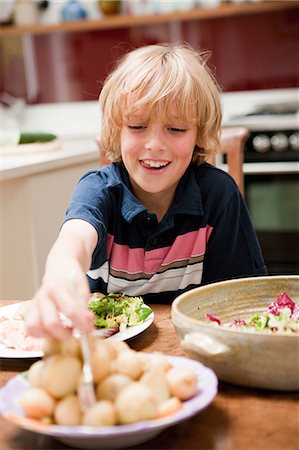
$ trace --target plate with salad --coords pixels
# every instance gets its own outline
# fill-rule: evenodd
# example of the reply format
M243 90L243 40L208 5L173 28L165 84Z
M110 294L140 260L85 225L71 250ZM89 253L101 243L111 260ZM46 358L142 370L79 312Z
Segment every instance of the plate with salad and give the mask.
M146 330L152 323L154 319L154 314L151 308L143 302L142 297L136 297L112 293L105 295L98 293L92 293L90 300L89 307L94 314L95 333L109 339L116 341L124 341L136 336ZM0 307L0 358L38 358L43 356L42 347L43 343L42 339L32 337L27 335L24 320L24 314L32 301L28 300L6 306Z
M154 314L151 308L143 302L142 297L137 297L116 293L110 293L106 295L98 293L92 293L88 308L94 313L95 319L94 324L96 329L95 334L99 333L112 340L123 341L133 337L139 334L148 328L154 320Z

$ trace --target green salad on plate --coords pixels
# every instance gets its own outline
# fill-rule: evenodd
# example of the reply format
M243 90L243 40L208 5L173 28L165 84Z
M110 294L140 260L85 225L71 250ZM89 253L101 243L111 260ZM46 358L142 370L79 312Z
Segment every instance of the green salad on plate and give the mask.
M98 293L92 293L89 304L89 309L94 313L95 317L94 324L96 328L103 328L113 330L116 332L123 331L128 327L139 325L147 319L147 318L152 312L151 308L146 305L141 297L136 297L118 293L110 293L106 295Z

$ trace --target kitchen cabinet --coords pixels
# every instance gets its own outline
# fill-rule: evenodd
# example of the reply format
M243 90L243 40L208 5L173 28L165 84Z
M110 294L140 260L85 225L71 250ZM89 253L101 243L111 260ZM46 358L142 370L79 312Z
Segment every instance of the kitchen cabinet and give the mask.
M61 149L57 150L56 155L47 154L24 158L23 163L17 161L17 157L13 157L13 164L9 165L8 158L3 157L3 167L0 173L0 198L1 206L0 227L0 246L1 250L0 263L0 298L9 298L19 300L29 299L39 287L43 275L46 258L49 251L56 238L73 190L81 175L88 171L99 167L99 160L98 149L95 143L91 140L79 143L75 141L63 144Z
M127 15L106 16L97 20L85 20L51 24L40 24L21 26L3 26L0 30L0 36L8 36L30 34L42 34L68 32L82 32L120 28L128 28L141 27L145 25L174 22L214 19L240 15L257 14L290 9L298 8L299 1L295 0L291 1L264 1L249 3L233 4L235 3L224 3L220 6L216 8L207 8L199 7L191 10L162 14L138 15L139 16Z

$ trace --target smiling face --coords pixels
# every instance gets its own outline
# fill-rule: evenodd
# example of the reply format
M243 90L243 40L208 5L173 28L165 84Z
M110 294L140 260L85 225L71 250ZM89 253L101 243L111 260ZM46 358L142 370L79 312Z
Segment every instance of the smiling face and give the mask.
M209 154L216 151L219 147L219 141L221 121L221 106L218 86L206 63L207 55L198 53L188 45L158 44L138 48L126 54L119 62L115 70L107 78L100 93L101 121L101 127L99 143L102 152L113 162L120 162L134 136L134 144L131 148L130 155L138 144L141 159L151 161L171 162L170 167L174 168L174 161L184 158L185 148L185 139L190 137L188 124L196 124L197 130L197 150L194 154L193 160L194 164L200 164L208 158ZM161 128L163 132L155 133L156 138L166 142L166 149L163 153L163 157L151 156L157 150L144 152L144 138L152 129L156 119L161 119ZM128 123L124 122L124 112L126 121L133 120L133 125L142 125L142 131L126 129ZM164 132L179 127L187 129L187 133L173 132ZM156 171L156 182L161 179L157 176L162 174L162 169ZM134 168L133 184L137 175ZM174 112L179 112L178 117L173 116ZM147 187L149 193L154 187ZM165 175L170 170L166 166ZM173 170L173 179L177 178ZM130 170L128 160L126 164ZM155 170L151 170L152 176Z
M174 112L168 117L147 117L140 112L124 117L120 135L122 160L128 172L134 193L145 206L152 205L152 211L156 213L154 203L165 205L163 209L168 209L173 199L176 188L182 176L191 162L197 136L197 127L195 123L185 122L177 118Z

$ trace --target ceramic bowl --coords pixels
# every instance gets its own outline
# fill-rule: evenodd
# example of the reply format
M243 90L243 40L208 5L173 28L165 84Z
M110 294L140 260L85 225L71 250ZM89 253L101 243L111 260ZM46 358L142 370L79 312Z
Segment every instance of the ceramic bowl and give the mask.
M179 296L174 300L171 310L172 320L182 346L188 355L213 369L220 380L244 386L285 391L292 391L299 390L299 334L288 335L260 332L244 331L228 328L218 327L212 322L205 318L205 314L210 313L220 318L224 323L228 323L237 318L244 319L252 317L256 312L266 310L269 304L278 298L281 293L286 292L297 304L299 295L299 276L273 276L238 279L215 283L191 290Z
M131 424L93 427L87 426L72 426L52 425L25 417L18 403L18 398L30 387L26 373L19 374L8 381L5 386L0 388L0 413L7 421L24 429L41 435L49 436L74 448L105 450L110 449L130 448L135 445L143 443L153 438L168 428L187 420L204 410L213 400L217 393L218 380L214 372L197 361L183 357L166 355L170 363L175 367L188 367L194 370L198 378L198 391L196 395L183 403L182 409L173 414L157 419L140 421Z

